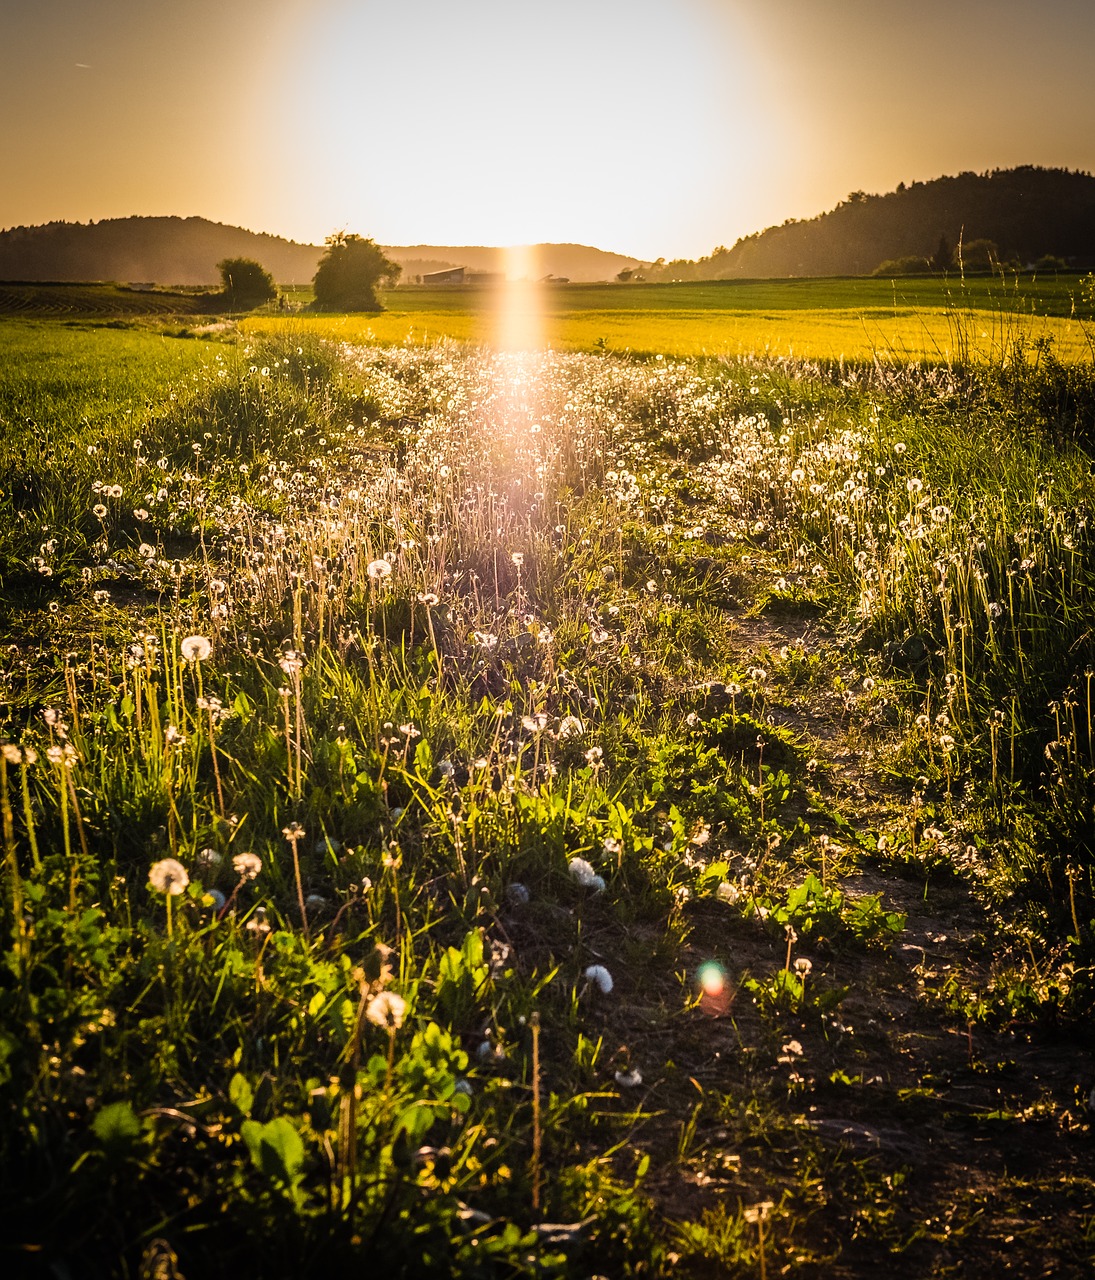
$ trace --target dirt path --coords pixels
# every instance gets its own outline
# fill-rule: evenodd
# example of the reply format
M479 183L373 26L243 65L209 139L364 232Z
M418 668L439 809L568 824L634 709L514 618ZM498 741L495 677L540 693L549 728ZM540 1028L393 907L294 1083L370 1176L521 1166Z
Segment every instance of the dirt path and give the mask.
M905 926L890 948L867 949L797 943L794 953L811 961L814 988L846 993L828 1012L760 1011L741 982L777 972L786 961L785 945L771 930L709 901L693 904L683 965L691 975L713 958L728 974L727 994L674 1016L668 984L641 1045L646 1060L668 1064L650 1077L646 1106L667 1109L678 1119L678 1149L654 1164L666 1172L647 1186L669 1218L706 1220L705 1260L685 1246L681 1263L694 1275L719 1275L756 1261L757 1225L743 1220L737 1206L774 1202L765 1222L768 1275L792 1263L795 1275L873 1276L882 1265L894 1278L1095 1275L1095 1191L1090 1092L1094 1081L1090 1041L1053 1023L970 1021L953 1007L959 993L982 990L1001 957L990 913L960 874L913 875L862 854L845 859L841 885L849 895L880 894L888 908L905 914ZM793 731L819 761L820 792L859 833L907 824L911 795L881 770L879 756L891 742L876 730L866 734L856 711L840 694L810 690L791 696L776 690L765 711L773 724ZM831 635L807 619L739 619L734 633L742 661L759 663L785 645L796 644L847 667ZM846 686L863 679L847 668Z

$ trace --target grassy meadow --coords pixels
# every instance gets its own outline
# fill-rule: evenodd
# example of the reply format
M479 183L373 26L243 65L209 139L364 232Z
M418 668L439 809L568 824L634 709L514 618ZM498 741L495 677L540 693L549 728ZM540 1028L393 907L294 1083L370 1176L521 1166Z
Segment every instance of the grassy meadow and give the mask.
M509 353L481 342L492 321L463 296L399 290L379 317L255 317L232 329L4 317L0 327L0 810L4 977L0 987L0 1254L7 1275L299 1277L369 1264L403 1277L905 1276L1088 1276L1095 1261L1090 1029L1095 1003L1095 476L1095 379L1088 330L1063 281L1002 307L986 282L954 304L919 282L855 281L552 291L546 351Z

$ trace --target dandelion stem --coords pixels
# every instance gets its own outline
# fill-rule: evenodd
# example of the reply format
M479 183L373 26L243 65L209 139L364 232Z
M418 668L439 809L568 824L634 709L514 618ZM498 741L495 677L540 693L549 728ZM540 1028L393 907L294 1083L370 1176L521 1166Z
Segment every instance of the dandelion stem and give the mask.
M540 1030L539 1012L533 1012L530 1021L532 1040L533 1139L533 1146L531 1166L532 1194L532 1206L534 1212L539 1213L541 1205L541 1121L540 1098L540 1054L539 1050Z

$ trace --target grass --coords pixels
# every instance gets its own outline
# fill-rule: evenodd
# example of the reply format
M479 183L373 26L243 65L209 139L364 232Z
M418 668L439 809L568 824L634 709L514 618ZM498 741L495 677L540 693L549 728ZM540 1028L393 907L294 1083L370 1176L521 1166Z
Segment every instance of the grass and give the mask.
M10 643L0 663L0 818L6 978L0 989L0 1159L5 1251L20 1274L301 1274L369 1261L401 1275L827 1275L1088 1274L1095 1207L1085 1087L1095 920L1092 721L1091 365L1011 341L1008 360L828 364L753 354L724 360L636 360L599 352L523 355L449 342L344 347L359 319L294 321L253 321L246 345L186 342L131 330L4 322L4 365L0 611Z

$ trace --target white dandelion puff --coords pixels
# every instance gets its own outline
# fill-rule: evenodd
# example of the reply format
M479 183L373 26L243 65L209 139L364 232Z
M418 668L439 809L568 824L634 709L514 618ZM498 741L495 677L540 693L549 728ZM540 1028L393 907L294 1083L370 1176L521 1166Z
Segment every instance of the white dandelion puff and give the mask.
M200 635L191 635L184 638L180 643L180 651L182 656L187 662L198 663L208 660L212 651L212 643L207 637Z
M149 873L149 883L153 890L166 895L177 896L184 892L189 883L189 874L183 865L174 858L165 858L153 864Z
M610 994L614 986L614 981L608 969L604 965L595 964L586 968L584 976L588 983L593 986L602 994Z

